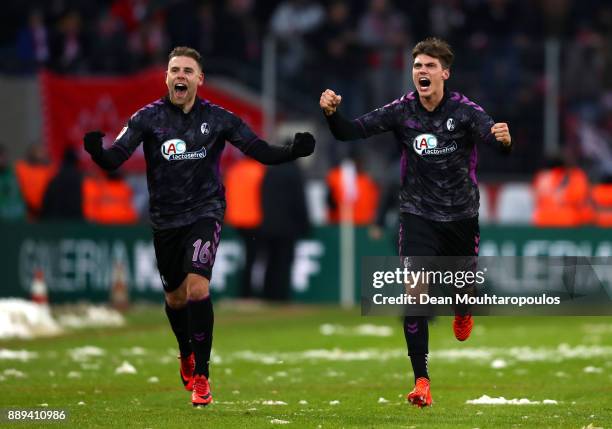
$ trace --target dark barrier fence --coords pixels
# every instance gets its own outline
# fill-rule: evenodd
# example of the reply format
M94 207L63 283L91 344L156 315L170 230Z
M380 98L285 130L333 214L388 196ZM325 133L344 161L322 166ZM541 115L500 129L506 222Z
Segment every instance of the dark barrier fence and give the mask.
M6 223L0 225L0 271L2 275L0 297L29 297L32 281L37 271L42 273L49 292L50 301L55 303L83 300L98 302L108 302L113 285L124 282L127 286L131 300L162 301L162 288L156 265L150 229L146 226L106 227L84 224L48 224ZM567 256L612 257L612 229L583 228L575 229L537 229L529 227L507 227L482 227L480 250L482 256ZM337 303L340 297L339 228L326 226L315 228L311 236L298 242L291 283L293 300L298 302ZM242 242L231 228L225 228L217 255L211 285L214 294L218 297L235 297L239 288L240 274L245 262ZM355 302L359 302L359 277L362 256L390 256L396 253L396 236L391 232L380 240L370 240L366 228L357 228L355 234Z

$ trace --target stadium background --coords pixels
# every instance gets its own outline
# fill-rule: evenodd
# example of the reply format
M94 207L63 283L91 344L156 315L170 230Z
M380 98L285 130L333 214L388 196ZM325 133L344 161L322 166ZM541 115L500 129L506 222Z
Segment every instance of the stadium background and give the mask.
M449 318L440 317L430 326L434 408L424 411L406 407L404 395L413 385L400 324L395 318L362 318L356 305L361 256L396 254L395 199L387 211L381 211L399 176L398 154L390 136L346 145L332 139L318 106L320 91L329 86L343 95L343 112L354 117L410 91L410 51L415 42L433 34L450 40L457 56L449 85L482 105L496 120L509 122L515 147L509 158L481 147L480 167L482 255L612 256L612 227L603 215L612 207L610 181L612 174L612 5L606 0L395 0L326 1L304 0L92 0L4 1L0 15L0 91L3 101L0 144L4 145L0 215L0 408L67 409L73 427L182 427L205 423L209 427L270 427L271 423L300 427L427 427L440 428L509 427L606 428L612 420L611 389L612 323L605 317L478 317L472 338L463 345L453 339ZM38 145L45 146L52 164L58 167L65 147L76 146L82 174L96 181L102 175L80 148L82 133L95 127L106 131L108 145L135 109L164 93L163 70L170 47L192 45L203 53L206 82L200 94L236 111L270 142L280 144L296 130L310 129L317 137L316 154L300 163L312 230L298 241L291 277L291 304L272 305L235 300L239 292L246 252L240 231L226 224L212 282L216 316L212 382L216 404L202 413L192 410L176 376L176 345L163 314L161 288L147 222L146 186L139 154L121 171L133 194L131 204L137 213L127 224L111 225L88 211L78 220L54 220L27 215L14 169ZM369 218L354 225L327 221L328 172L345 159L358 159L379 192ZM563 179L536 192L536 183L555 164L575 167L579 198L574 198ZM223 168L227 171L240 157L228 144ZM572 211L564 227L545 226L561 218L562 209ZM534 218L539 205L549 204L543 220ZM526 398L532 405L516 406L513 398ZM372 228L374 211L383 230ZM594 189L603 190L603 198L594 202ZM110 302L121 312L96 305ZM328 25L332 9L338 24ZM343 22L342 4L349 14Z
M299 242L292 277L294 299L331 302L340 298L333 285L355 280L346 272L358 270L360 256L395 252L394 201L385 213L383 200L397 182L399 157L391 136L348 144L334 141L325 125L317 103L321 89L332 87L344 96L343 110L352 117L386 103L410 89L410 48L427 34L447 38L457 53L449 88L461 91L480 104L497 120L510 123L515 150L510 158L480 147L479 169L483 239L494 254L521 255L526 244L543 236L533 226L538 197L533 185L536 174L556 162L578 167L590 180L581 202L591 214L554 232L544 232L547 242L539 251L607 257L611 243L610 225L596 220L590 190L612 177L612 8L604 1L501 1L327 2L307 1L257 2L250 0L206 1L171 1L119 0L101 1L8 2L2 21L0 89L6 98L2 117L3 141L10 163L23 158L31 144L44 144L54 165L59 165L65 146L75 146L85 175L100 175L81 148L81 136L87 129L104 129L109 144L133 111L163 93L162 72L170 46L191 45L203 52L206 81L200 95L234 110L271 142L280 144L297 129L310 129L319 140L315 155L302 163L309 216L315 228ZM141 149L122 170L131 189L139 220L117 230L86 217L86 221L59 222L6 215L2 223L2 269L5 274L4 296L26 296L37 268L43 270L52 298L64 301L79 297L105 299L118 263L126 269L127 285L134 297L155 297L161 287L154 268L147 223L146 190ZM374 181L379 192L367 203L378 211L386 235L377 241L366 231L375 218L358 221L356 244L342 242L337 222L327 222L327 173L346 157L358 157L366 175ZM213 286L219 291L235 296L245 257L242 243L228 227L225 232ZM240 156L229 144L222 164L225 172ZM355 264L341 265L340 248L354 256ZM561 192L564 183L544 189L543 194Z

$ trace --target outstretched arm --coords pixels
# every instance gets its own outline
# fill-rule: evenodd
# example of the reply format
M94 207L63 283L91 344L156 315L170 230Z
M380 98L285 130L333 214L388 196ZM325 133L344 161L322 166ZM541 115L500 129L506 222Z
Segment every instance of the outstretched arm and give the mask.
M245 154L266 165L273 165L295 160L300 157L305 157L310 155L314 152L315 144L315 140L311 133L306 132L302 133L296 133L292 143L284 146L271 145L265 141L258 138L254 140L242 150Z
M287 145L282 146L272 145L258 137L250 128L247 124L234 114L223 110L222 113L227 124L225 139L246 155L266 165L272 165L292 161L300 157L308 156L314 152L315 144L315 140L311 133L306 132L295 134L293 142Z
M340 105L342 97L331 90L327 89L321 94L320 101L320 106L323 111L333 136L338 140L342 141L355 140L367 137L366 136L362 129L343 116L337 111L337 107Z
M139 113L135 113L130 119L126 125L115 139L113 146L107 149L103 148L103 138L105 134L99 131L92 131L85 134L84 139L84 145L85 149L91 156L93 161L102 168L109 171L115 170L123 164L133 153L142 141L144 132L143 133L142 119Z

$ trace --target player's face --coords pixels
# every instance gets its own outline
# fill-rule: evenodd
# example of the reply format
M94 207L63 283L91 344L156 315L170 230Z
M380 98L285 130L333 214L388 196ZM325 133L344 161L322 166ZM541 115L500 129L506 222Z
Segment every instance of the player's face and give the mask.
M420 97L429 97L435 94L443 93L444 87L444 81L448 79L450 75L449 69L444 69L441 64L440 60L424 54L419 54L414 60L412 74L414 85Z
M192 58L184 56L176 56L171 59L168 64L168 68L166 72L166 84L168 88L170 99L172 103L178 106L182 106L193 102L197 91L197 87L203 84L203 74L197 62Z

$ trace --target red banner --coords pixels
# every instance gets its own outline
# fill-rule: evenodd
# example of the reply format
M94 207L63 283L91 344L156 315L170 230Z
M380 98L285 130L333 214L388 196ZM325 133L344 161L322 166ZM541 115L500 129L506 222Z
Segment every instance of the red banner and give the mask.
M105 147L110 146L131 115L145 105L161 97L167 92L164 69L152 69L140 73L124 77L80 77L60 75L45 71L39 77L43 107L45 142L54 161L59 162L66 147L73 146L80 150L82 160L89 160L89 156L82 151L82 137L86 131L101 130L106 134ZM247 122L257 134L262 135L263 116L260 106L255 103L247 101L226 91L207 84L205 79L204 86L200 88L198 95L233 112ZM123 168L133 172L143 172L145 168L144 155L140 147L126 163Z

